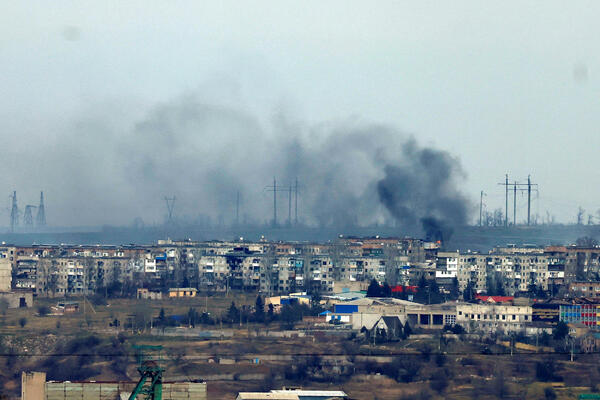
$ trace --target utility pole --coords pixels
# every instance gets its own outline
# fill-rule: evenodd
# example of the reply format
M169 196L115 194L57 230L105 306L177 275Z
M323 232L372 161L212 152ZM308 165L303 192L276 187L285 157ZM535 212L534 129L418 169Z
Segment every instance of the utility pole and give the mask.
M501 185L505 187L505 219L504 224L505 228L508 227L508 199L509 181L508 174L506 174L505 177L505 181L504 183L500 183L497 185Z
M265 187L265 190L273 192L273 227L277 227L277 195L276 197L277 192L282 191L288 192L290 196L290 203L289 216L291 222L291 192L292 194L291 185L289 188L285 187L277 186L276 178L274 176L273 181L273 185Z
M480 196L480 211L479 222L479 226L482 227L482 219L483 201L483 196L485 195L484 191L481 191Z
M273 222L273 226L276 227L277 225L277 214L276 195L277 191L276 180L274 176L273 181L273 199L274 203L273 207L274 215Z
M293 188L291 184L289 187L288 201L289 200L288 219L288 225L291 226L292 224L292 216L291 212L292 208L292 190Z
M517 225L516 214L516 202L517 186L517 182L514 182L514 186L513 203L513 225L515 226Z
M528 196L528 206L527 211L528 215L527 220L527 225L530 226L530 222L531 204L531 179L529 174L528 176L528 184L527 188Z
M506 174L505 185L505 227L508 227L508 182L509 182L508 178L508 174Z
M236 204L236 226L239 226L239 215L240 197L240 193L241 192L237 191Z
M513 191L513 222L515 226L517 225L516 212L516 201L517 191L527 191L528 195L527 221L527 225L530 225L531 221L531 192L535 190L537 193L538 189L538 185L531 183L530 174L528 177L527 183L519 183L516 181L510 183L508 179L508 174L506 174L505 182L498 184L505 187L505 208L506 212L505 219L505 227L509 226L508 225L508 195L509 187L513 186L512 187Z
M295 183L295 225L298 225L298 179L296 176Z

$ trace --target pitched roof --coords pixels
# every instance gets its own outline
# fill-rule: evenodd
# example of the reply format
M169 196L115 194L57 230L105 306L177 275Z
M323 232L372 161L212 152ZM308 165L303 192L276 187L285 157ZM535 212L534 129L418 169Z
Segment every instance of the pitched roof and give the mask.
M476 299L484 302L495 303L503 303L512 301L515 298L512 296L494 296L480 295L476 295L475 297Z
M398 316L382 316L382 318L384 322L389 329L397 330L400 326L401 322Z

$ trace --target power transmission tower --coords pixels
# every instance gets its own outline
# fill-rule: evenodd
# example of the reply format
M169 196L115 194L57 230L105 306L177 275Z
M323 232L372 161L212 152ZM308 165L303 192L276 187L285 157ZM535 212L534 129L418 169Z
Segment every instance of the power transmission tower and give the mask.
M532 184L530 175L528 175L527 192L528 190L528 216L527 223L528 227L530 225L531 215L531 194L532 190L535 190L537 194L538 192L538 185L536 184Z
M19 211L17 203L17 198L16 191L14 191L12 197L11 195L12 200L12 204L10 220L10 225L11 233L13 233L18 225L19 219Z
M273 209L274 215L273 222L273 226L277 226L277 203L276 205L277 199L277 195L276 197L277 189L276 179L274 176L273 181L273 185L272 189L273 193Z
M292 224L292 193L293 187L291 184L289 187L288 201L289 200L288 219L288 225L291 226Z
M44 197L43 190L40 195L40 202L38 208L36 219L36 224L38 227L42 227L46 225L45 209L44 202Z
M172 224L173 220L173 214L176 197L174 196L172 197L165 197L166 204L167 208L167 224Z
M24 213L23 222L24 226L27 228L33 228L33 217L32 210L36 208L36 206L32 205L26 205Z
M295 225L298 225L298 179L296 176L295 183Z
M273 226L276 227L277 225L277 192L288 192L290 196L289 208L289 212L290 220L291 222L291 185L288 189L288 187L277 186L276 178L274 176L273 181L273 185L265 187L265 190L273 192Z
M510 187L512 186L513 192L513 223L515 226L517 225L516 214L517 191L528 193L527 220L527 224L529 227L531 220L531 191L538 191L538 184L532 184L530 174L528 177L527 183L519 183L516 181L510 183L508 179L508 175L507 173L505 183L500 183L499 185L505 186L506 211L505 222L505 226L508 226L508 218L507 214L508 210L508 192Z
M486 194L485 195L484 191L481 191L480 196L480 210L479 221L479 225L480 227L484 225L482 225L482 221L483 203L483 198Z
M509 181L508 174L506 174L505 177L505 182L503 183L499 183L499 185L505 186L505 220L504 222L505 228L508 227L508 199Z

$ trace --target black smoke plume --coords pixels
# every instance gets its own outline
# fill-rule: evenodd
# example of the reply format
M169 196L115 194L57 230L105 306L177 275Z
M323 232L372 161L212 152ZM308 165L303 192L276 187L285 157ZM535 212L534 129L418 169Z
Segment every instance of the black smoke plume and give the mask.
M457 181L464 175L457 159L442 151L428 148L420 148L414 140L409 140L403 146L396 163L385 165L385 177L378 182L377 187L379 198L389 212L401 225L410 231L420 224L428 240L443 242L449 239L455 226L466 225L468 217L469 201L457 188Z

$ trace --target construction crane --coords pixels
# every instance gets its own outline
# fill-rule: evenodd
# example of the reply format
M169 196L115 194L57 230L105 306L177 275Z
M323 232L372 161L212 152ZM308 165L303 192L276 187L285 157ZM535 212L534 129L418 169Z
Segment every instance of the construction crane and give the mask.
M165 369L160 366L162 346L141 345L137 345L133 348L137 351L137 357L139 365L138 370L140 374L140 378L134 390L130 395L129 400L135 400L139 399L148 400L162 400L162 375Z

